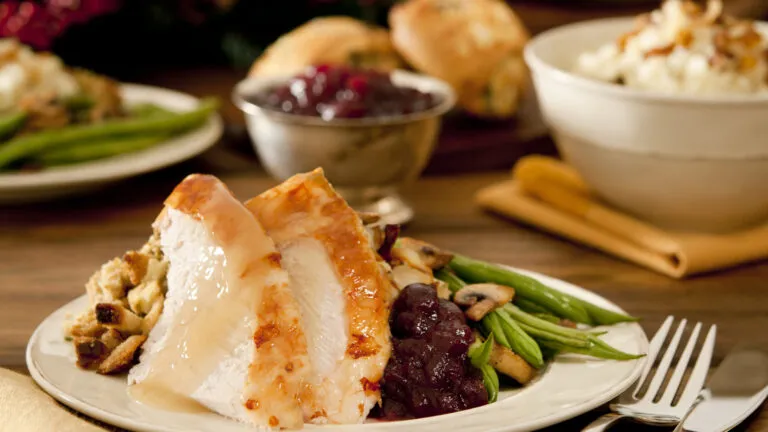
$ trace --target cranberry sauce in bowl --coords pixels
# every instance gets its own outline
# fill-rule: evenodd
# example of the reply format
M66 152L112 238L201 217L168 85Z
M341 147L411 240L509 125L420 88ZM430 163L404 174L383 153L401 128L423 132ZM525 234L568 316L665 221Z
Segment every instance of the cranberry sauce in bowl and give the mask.
M322 167L326 176L353 208L378 213L387 224L402 224L411 219L415 211L396 193L400 186L417 178L425 167L436 146L444 114L453 108L456 100L455 93L447 83L430 76L399 70L386 74L377 74L366 70L324 67L315 67L298 76L250 76L236 84L232 94L233 103L243 112L248 134L263 166L275 178L283 181L298 173Z
M390 74L373 70L351 68L344 66L335 66L322 65L308 68L302 73L283 82L269 87L248 98L255 105L265 109L294 115L318 117L324 120L371 118L401 116L429 111L443 102L439 95L412 87L397 84Z
M468 350L474 339L474 334L466 322L462 311L452 302L438 298L435 290L432 286L415 283L404 288L394 303L390 317L390 326L392 334L393 351L380 383L382 394L382 405L377 414L384 419L391 420L426 417L460 411L488 404L488 395L481 376L468 360Z

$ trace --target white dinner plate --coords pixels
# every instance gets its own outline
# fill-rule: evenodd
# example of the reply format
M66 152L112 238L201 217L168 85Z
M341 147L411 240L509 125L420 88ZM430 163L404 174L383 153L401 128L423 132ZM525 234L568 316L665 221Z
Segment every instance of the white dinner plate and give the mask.
M574 355L560 355L551 363L536 381L519 390L503 390L496 403L461 412L427 418L393 422L370 422L363 425L329 426L306 425L306 429L332 432L343 431L382 432L391 431L424 432L428 431L499 432L528 431L550 426L589 411L607 402L629 387L640 375L644 360L624 361L606 361ZM128 395L125 376L104 376L76 368L72 345L64 340L64 321L67 316L78 314L87 307L87 297L82 296L59 309L43 321L33 334L27 347L26 360L32 377L43 389L65 405L104 422L127 429L143 432L248 432L254 429L214 414L191 414L163 411L134 402ZM648 341L640 326L634 323L626 323L605 328L604 340L622 350L633 353L647 353ZM621 311L619 307L599 296L577 286L532 272L525 272L552 287L612 310Z
M100 188L121 180L169 166L191 158L205 151L218 141L223 131L223 123L219 114L212 114L206 123L199 127L148 149L95 161L31 172L18 172L0 173L0 204L38 201L67 196ZM174 111L187 111L196 108L200 102L197 97L163 88L133 84L121 84L122 98L128 106L143 103L152 103Z

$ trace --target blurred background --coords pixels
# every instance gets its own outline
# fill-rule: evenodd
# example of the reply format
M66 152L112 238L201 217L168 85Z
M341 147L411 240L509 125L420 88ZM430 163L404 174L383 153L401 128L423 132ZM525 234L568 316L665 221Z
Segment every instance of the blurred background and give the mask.
M55 52L68 64L89 68L122 80L141 80L144 74L168 68L211 67L228 67L245 70L266 47L281 35L317 16L332 15L348 15L373 23L386 25L387 12L397 0L60 0L23 1L6 0L0 3L0 37L12 36L36 48ZM657 1L639 0L531 0L508 2L520 16L529 30L534 34L559 25L591 18L619 15L635 15L659 6ZM725 2L729 12L745 18L763 18L768 12L768 2L764 0L730 0Z
M49 50L60 56L66 64L87 68L125 82L148 83L201 95L208 94L227 99L232 87L243 77L254 60L279 37L314 17L330 15L348 15L367 22L387 26L387 12L398 0L58 0L24 1L7 0L0 3L0 37L14 37L38 50ZM453 119L445 123L438 146L426 170L426 174L508 169L521 156L531 153L554 154L556 150L539 115L536 98L531 91L516 116L501 122L463 118ZM567 23L608 16L633 16L658 7L659 1L637 0L541 0L515 1L509 0L510 4L530 33L535 34ZM239 147L246 153L250 152L241 113L226 101L221 110L228 128L225 145ZM768 16L768 0L729 0L724 3L728 12L740 17L760 19Z

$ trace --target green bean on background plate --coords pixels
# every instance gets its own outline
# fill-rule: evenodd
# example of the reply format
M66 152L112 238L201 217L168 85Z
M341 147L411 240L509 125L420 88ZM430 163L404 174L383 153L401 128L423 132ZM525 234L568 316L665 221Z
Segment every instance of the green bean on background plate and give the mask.
M0 116L0 138L4 138L10 136L22 127L27 118L27 114L22 111L14 111Z
M152 103L140 103L132 106L128 108L128 111L131 116L140 117L149 117L159 115L173 115L177 113L173 111Z
M57 148L61 148L79 143L85 140L105 139L133 135L144 135L154 133L179 133L198 126L203 123L218 106L218 100L209 98L203 100L196 109L186 112L168 116L152 116L145 118L135 118L112 120L94 124L70 126L55 130L44 131L14 138L0 145L0 169L16 161L33 157L45 151Z
M117 155L131 153L151 147L168 139L170 135L166 134L154 134L156 135L119 137L110 139L91 141L87 141L73 145L61 148L57 148L41 153L34 160L46 166L72 164L115 156Z

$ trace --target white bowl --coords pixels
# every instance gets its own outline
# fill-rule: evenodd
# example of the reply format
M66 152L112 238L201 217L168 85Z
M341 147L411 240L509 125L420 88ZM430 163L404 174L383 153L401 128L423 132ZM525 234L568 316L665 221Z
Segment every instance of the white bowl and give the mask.
M633 18L619 18L582 22L557 28L538 35L526 46L525 59L530 68L544 118L564 159L574 166L598 195L617 207L664 227L688 231L722 232L740 229L768 220L768 95L703 96L670 94L635 89L582 77L571 72L580 54L597 48L633 28ZM768 24L757 23L761 32L766 33Z

